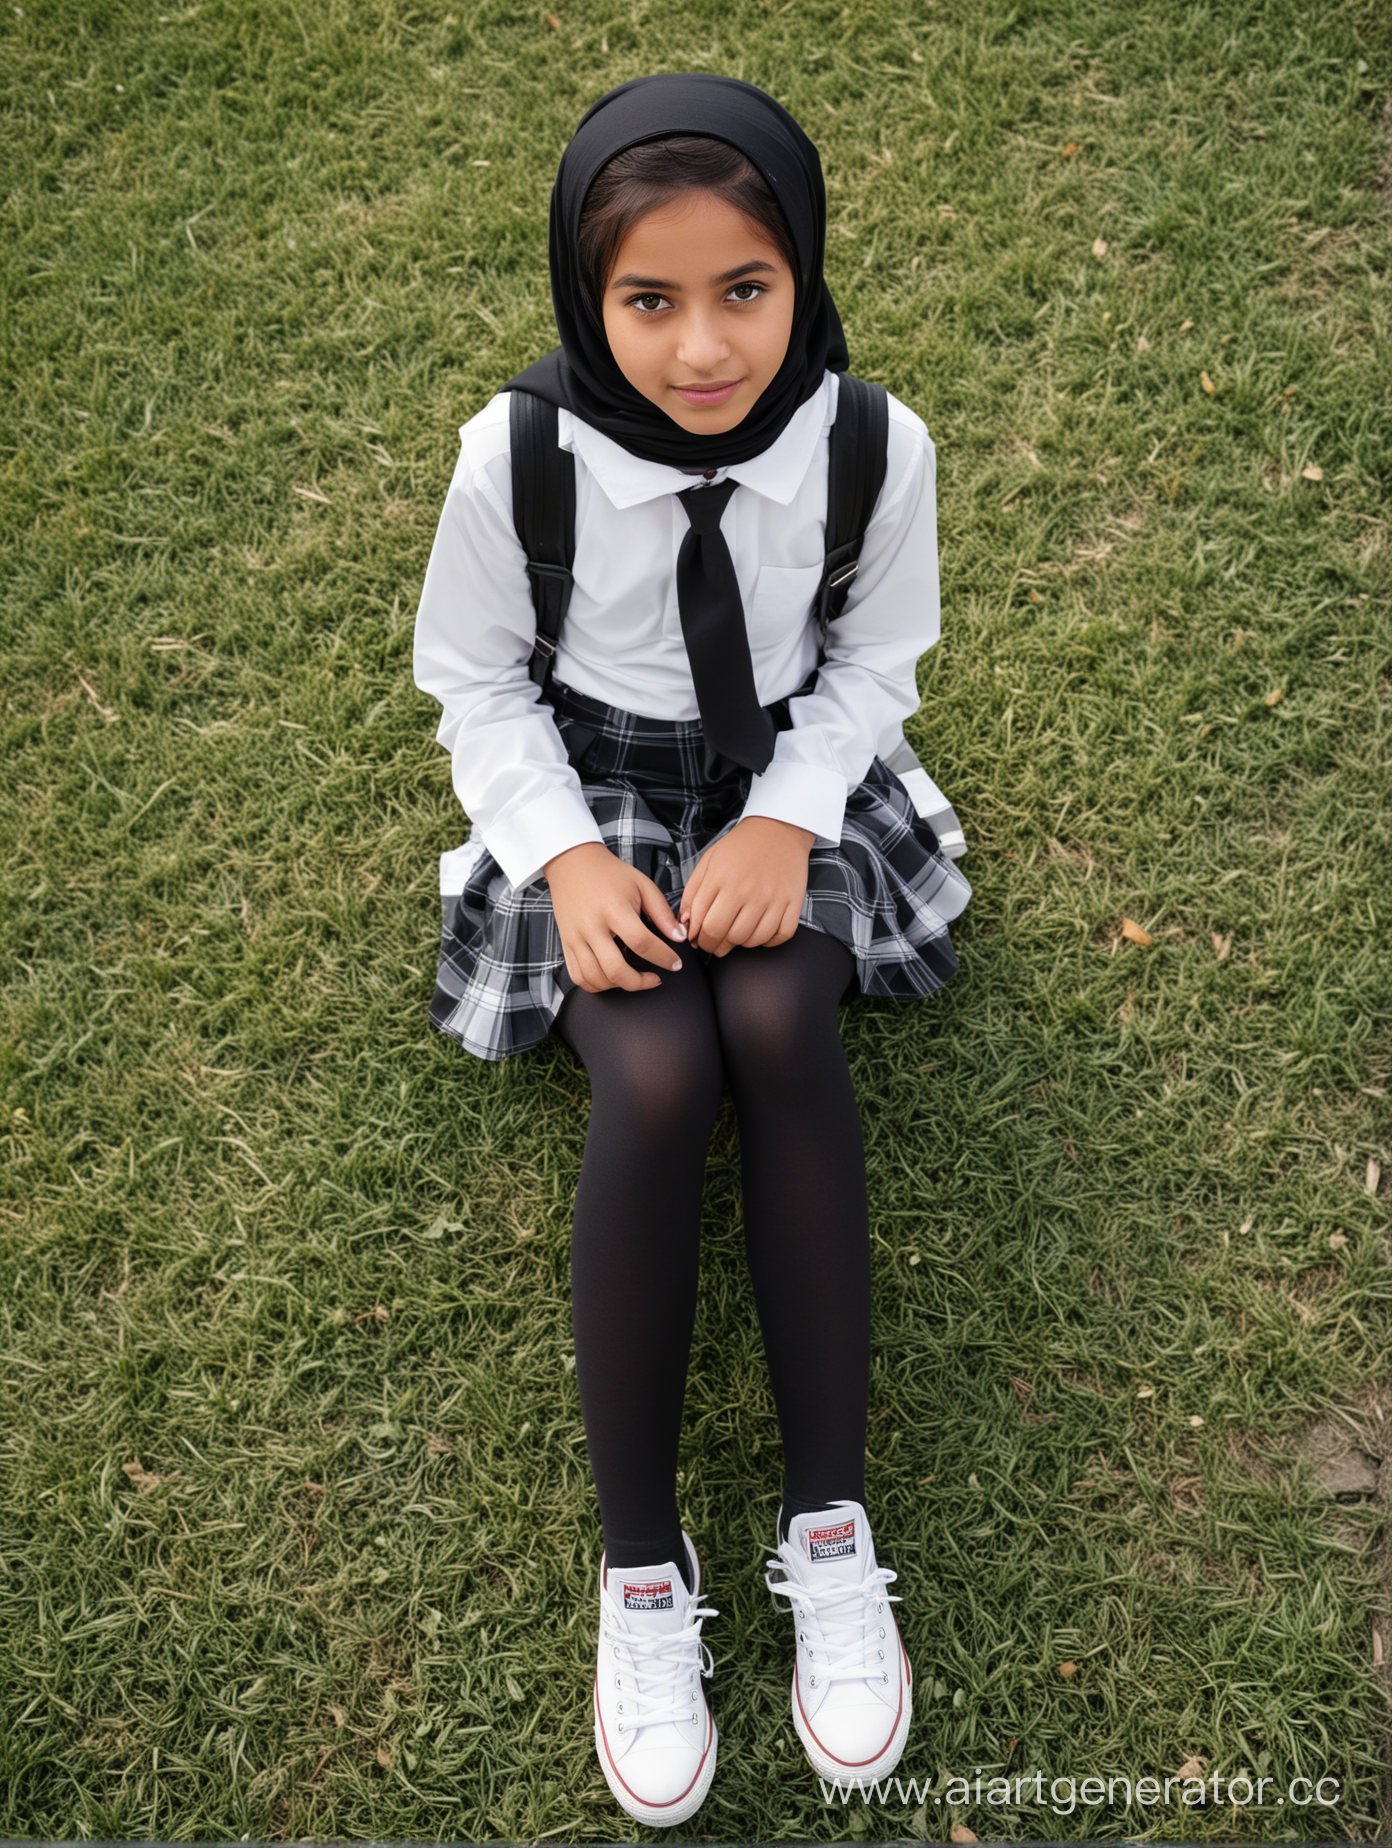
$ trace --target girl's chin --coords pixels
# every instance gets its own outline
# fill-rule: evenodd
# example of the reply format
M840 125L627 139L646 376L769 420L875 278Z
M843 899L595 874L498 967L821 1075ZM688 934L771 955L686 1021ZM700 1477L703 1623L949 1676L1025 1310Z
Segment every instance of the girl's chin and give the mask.
M688 402L674 392L662 406L668 416L682 428L694 434L724 434L741 423L749 408L745 401L747 393L737 390L721 403L702 407Z

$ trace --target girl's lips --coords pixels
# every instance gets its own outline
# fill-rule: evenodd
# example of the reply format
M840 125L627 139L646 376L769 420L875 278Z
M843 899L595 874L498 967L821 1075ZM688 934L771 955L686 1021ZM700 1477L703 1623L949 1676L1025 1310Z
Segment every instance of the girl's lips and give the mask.
M741 380L712 383L707 386L679 386L674 388L686 403L696 407L715 406L725 403L739 387Z

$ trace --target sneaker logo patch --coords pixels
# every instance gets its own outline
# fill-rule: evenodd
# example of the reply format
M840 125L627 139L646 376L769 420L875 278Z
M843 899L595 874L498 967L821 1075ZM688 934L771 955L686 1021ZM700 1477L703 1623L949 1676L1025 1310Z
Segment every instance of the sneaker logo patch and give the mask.
M674 1609L673 1587L670 1578L665 1580L636 1583L625 1582L623 1586L623 1608L627 1611L661 1611Z
M806 1530L804 1538L809 1559L814 1562L842 1558L852 1558L856 1556L855 1522L853 1518L843 1523Z

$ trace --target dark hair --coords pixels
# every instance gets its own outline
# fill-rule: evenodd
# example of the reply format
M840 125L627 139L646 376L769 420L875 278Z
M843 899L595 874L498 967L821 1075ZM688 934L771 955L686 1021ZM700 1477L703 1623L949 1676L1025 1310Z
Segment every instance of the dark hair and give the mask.
M738 148L706 136L681 135L642 143L618 154L602 168L588 190L578 227L578 258L583 285L595 315L602 315L602 299L620 247L632 226L647 214L694 190L710 191L732 205L770 240L797 279L798 265L792 237L781 207L761 174Z

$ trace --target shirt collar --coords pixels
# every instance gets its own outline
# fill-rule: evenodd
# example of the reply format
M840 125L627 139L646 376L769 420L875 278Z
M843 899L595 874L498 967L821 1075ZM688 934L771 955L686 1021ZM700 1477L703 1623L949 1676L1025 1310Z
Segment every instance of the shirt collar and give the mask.
M716 481L728 476L777 504L790 505L806 475L823 429L833 420L838 380L828 372L817 392L795 412L785 429L768 449L747 461L716 473ZM622 509L687 489L700 479L670 466L640 459L563 408L559 414L559 445L579 456L613 505Z

